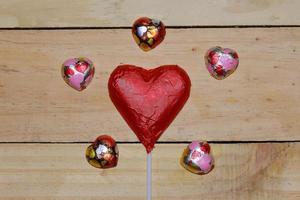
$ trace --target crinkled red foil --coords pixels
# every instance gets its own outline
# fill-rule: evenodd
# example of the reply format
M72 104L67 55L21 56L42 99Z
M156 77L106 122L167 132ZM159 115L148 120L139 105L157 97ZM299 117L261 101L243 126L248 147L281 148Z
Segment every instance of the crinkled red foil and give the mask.
M108 84L109 94L112 101L122 116L144 146L149 154L153 149L155 144L164 131L165 131L183 107L189 97L191 84L188 74L183 69L176 65L169 65L161 66L157 68L148 70L131 65L120 65L111 74Z

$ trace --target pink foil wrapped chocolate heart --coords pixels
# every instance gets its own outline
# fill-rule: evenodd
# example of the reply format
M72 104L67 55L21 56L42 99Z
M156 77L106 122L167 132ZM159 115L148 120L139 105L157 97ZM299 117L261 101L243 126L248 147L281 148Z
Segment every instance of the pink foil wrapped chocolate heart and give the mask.
M218 46L216 47L210 48L207 52L205 56L205 63L208 70L211 75L212 76L217 79L221 80L227 77L233 73L236 69L238 66L239 62L239 58L237 52L233 50L232 49L219 47Z
M89 59L85 58L72 58L67 60L63 63L61 72L64 80L68 85L78 91L81 91L85 89L89 84L94 76L95 70L93 63Z
M211 153L211 149L209 144L207 142L203 141L193 141L185 148L182 154L182 156L180 160L180 163L184 168L193 173L201 175L209 173L213 168L214 166L214 159Z

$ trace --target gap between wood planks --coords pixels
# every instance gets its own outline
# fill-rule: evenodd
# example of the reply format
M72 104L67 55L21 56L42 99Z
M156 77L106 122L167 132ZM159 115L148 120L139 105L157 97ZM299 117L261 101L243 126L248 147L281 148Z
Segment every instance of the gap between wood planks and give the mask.
M201 28L205 29L214 28L296 28L300 27L300 25L226 25L222 26L216 25L203 26L201 25L196 25L194 26L166 26L167 29L196 29ZM102 30L109 29L131 29L131 26L110 27L92 27L94 26L88 27L79 27L73 26L75 27L69 26L71 27L9 27L5 28L5 27L0 28L0 30L72 30L81 29L85 30L96 29Z
M280 141L272 140L268 140L266 141L207 141L208 143L215 144L253 144L270 143L268 144L277 143L300 143L300 140L290 140ZM88 141L70 142L50 142L52 141L44 142L31 142L25 141L23 142L0 142L0 144L89 144L92 143ZM158 144L187 144L192 142L190 141L159 141L155 143ZM115 141L119 144L139 144L142 142L134 141Z

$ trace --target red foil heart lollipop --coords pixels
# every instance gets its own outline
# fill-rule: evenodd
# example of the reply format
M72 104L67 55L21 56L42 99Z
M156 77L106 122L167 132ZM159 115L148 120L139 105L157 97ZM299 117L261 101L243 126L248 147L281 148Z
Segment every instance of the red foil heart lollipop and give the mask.
M112 73L109 80L108 86L110 97L117 109L130 127L145 147L147 152L150 153L154 147L155 143L171 123L183 107L189 97L191 84L189 77L183 69L176 65L168 65L149 70L130 65L120 65Z
M141 17L134 22L132 29L132 34L136 42L141 49L145 51L149 51L149 50L153 49L161 43L164 39L166 32L164 24L159 20L147 18L148 17Z

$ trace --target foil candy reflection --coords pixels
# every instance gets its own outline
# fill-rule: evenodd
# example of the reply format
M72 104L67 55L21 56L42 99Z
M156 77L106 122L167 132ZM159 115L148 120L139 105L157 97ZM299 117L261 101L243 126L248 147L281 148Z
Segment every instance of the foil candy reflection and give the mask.
M101 169L111 168L117 166L118 161L119 153L117 145L115 141L112 137L105 135L101 135L103 136L99 136L90 146L89 145L86 151L86 158L89 163L93 166L97 168L103 168Z
M211 75L212 76L216 79L221 80L229 76L230 75L235 71L238 66L239 62L239 58L237 53L233 50L232 49L219 47L218 46L216 47L210 48L207 52L205 56L205 63L208 70Z
M134 38L135 41L142 50L147 51L153 49L161 43L164 39L166 32L164 24L160 21L155 19L151 19L146 17L141 17L134 22L132 29L132 34Z
M214 159L211 153L210 145L207 142L201 141L202 142L194 141L188 145L184 150L181 159L180 158L180 163L184 168L193 173L201 175L209 173L213 168L214 166Z
M68 85L78 91L81 91L85 89L89 84L91 82L95 72L95 69L93 64L91 60L81 57L83 58L72 58L67 60L63 63L61 72L64 80Z

